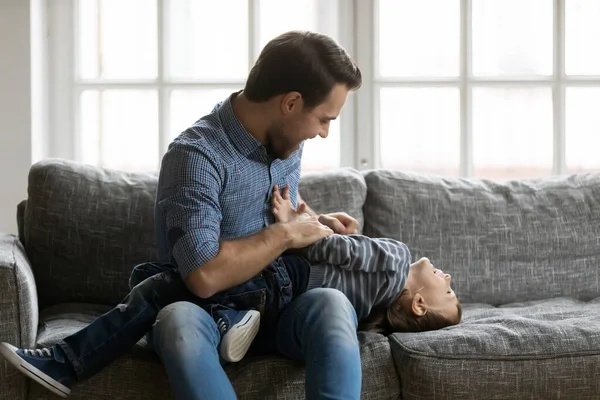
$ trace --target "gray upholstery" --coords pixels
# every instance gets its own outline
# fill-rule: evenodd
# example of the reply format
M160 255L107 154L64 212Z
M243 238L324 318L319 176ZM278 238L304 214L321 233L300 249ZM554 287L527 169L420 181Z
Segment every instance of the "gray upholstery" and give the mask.
M585 174L524 181L493 182L484 180L443 178L381 170L360 173L350 168L302 177L299 194L317 212L344 211L360 220L365 235L393 237L407 242L414 258L425 256L454 276L454 286L465 310L462 324L439 331L415 334L397 333L387 338L378 334L359 332L363 372L363 399L519 399L600 399L600 174ZM18 207L19 236L0 235L0 340L23 346L50 345L84 326L126 295L128 275L134 264L155 258L153 215L156 174L124 174L60 160L46 160L33 166L29 178L28 199ZM173 397L162 365L142 340L131 352L73 389L72 399L168 399ZM226 368L240 399L303 399L304 368L301 364L273 356L245 360ZM0 399L55 399L38 385L25 380L2 360L0 364Z
M365 234L376 237L391 237L406 242L414 258L426 256L438 267L452 274L456 292L460 295L461 301L499 305L513 302L565 296L587 301L600 295L600 173L549 178L541 180L497 182L454 178L440 178L390 171L377 171L365 173L368 191L364 212L366 222Z
M18 346L34 347L38 321L38 304L35 281L28 258L18 238L12 235L0 234L0 340L12 343ZM0 399L26 399L26 388L28 383L21 374L9 367L4 360L0 358Z
M97 375L74 387L70 399L86 399L95 398L98 388L104 388L117 399L159 399L172 398L165 372L156 355L146 349L144 338L130 354L114 362ZM304 369L300 363L289 361L280 357L271 356L245 360L237 364L226 367L226 371L241 399L303 399L304 383ZM394 363L390 356L390 347L387 338L378 334L360 333L364 393L363 399L397 399L400 393L400 387ZM40 326L37 339L38 346L48 346L86 326L95 318L108 310L108 306L73 303L66 303L47 308L40 316ZM32 385L33 393L40 398L47 395L42 388Z
M417 334L398 333L391 336L391 345L403 386L404 399L536 399L599 399L600 388L600 299L587 303L565 298L525 303L517 303L495 308L488 305L472 304L465 311L463 324L443 330Z
M404 399L542 399L561 398L571 399L600 398L600 303L591 301L600 295L600 174L586 174L531 180L499 182L440 177L381 170L365 173L368 191L364 209L366 235L398 238L408 244L414 258L428 256L436 266L453 275L453 285L460 300L467 305L463 324L442 331L414 334L394 334L391 338L392 349L402 384Z
M31 261L38 285L39 300L42 307L64 302L75 301L108 304L115 304L127 294L129 273L135 264L144 261L156 259L153 219L153 211L157 182L156 175L132 174L110 171L65 161L51 159L42 161L31 168L28 186L28 199L25 211L23 230L28 254Z

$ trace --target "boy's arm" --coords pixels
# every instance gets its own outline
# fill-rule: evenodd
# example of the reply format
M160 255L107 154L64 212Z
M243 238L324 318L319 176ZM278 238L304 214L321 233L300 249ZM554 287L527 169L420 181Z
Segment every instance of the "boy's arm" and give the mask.
M303 255L312 263L324 263L336 266L343 269L367 272L369 273L390 271L397 272L403 269L408 270L411 260L410 251L404 243L389 238L380 238L376 239L361 235L351 235L347 236L337 235L332 235L317 242L304 250Z

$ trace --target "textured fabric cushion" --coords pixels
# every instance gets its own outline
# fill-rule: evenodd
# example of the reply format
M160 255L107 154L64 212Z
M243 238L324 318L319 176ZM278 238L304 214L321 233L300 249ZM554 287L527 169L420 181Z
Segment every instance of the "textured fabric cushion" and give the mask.
M110 171L62 160L45 160L31 167L28 188L28 200L25 212L24 232L26 249L32 263L42 307L52 304L70 301L85 301L95 303L115 304L128 293L127 283L131 269L137 263L156 259L153 219L153 211L157 179L155 174L135 174Z
M385 171L370 171L364 174L369 189L364 211L365 219L365 234L376 237L383 236L399 239L408 245L414 258L428 256L435 265L452 274L455 289L462 302L497 304L557 297L571 297L586 301L600 295L600 173L553 177L537 180L496 182L484 180L433 177L424 175Z
M390 339L392 349L403 387L404 400L470 399L598 399L600 386L600 298L586 304L566 297L535 302L512 304L499 308L475 304L465 307L464 322L454 327L438 331L413 334L408 333L394 334Z
M359 230L361 233L364 224L363 209L367 191L365 180L359 172L350 168L343 168L327 172L307 174L301 177L299 191L301 196L310 207L317 213L345 212L359 221Z
M26 247L34 269L42 306L75 301L108 304L115 304L128 293L127 281L134 264L156 259L154 228L154 205L157 183L157 174L126 173L107 170L62 160L49 159L34 165L29 174L28 199L25 214L23 231ZM301 190L304 200L318 212L344 211L357 218L362 223L362 207L366 193L366 185L361 175L355 170L344 169L320 175L308 175L301 180Z
M133 351L112 363L98 374L76 385L73 389L70 399L83 399L88 400L109 398L122 400L145 399L169 399L173 398L163 366L153 352L146 350L142 340ZM304 369L301 363L293 362L279 357L269 356L249 359L226 367L226 371L231 380L239 399L291 399L304 399ZM363 379L363 399L397 399L400 395L400 385L391 355L388 338L377 334L359 333L361 348ZM45 310L40 315L40 329L38 337L38 346L48 346L86 326L95 318L108 310L106 306L72 303L56 305ZM47 392L34 383L30 389L29 399L46 398Z

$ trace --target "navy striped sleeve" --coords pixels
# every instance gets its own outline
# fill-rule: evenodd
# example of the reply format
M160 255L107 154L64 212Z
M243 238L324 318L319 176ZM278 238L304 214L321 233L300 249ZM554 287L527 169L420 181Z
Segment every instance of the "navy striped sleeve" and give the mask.
M370 273L379 272L399 272L408 271L411 259L410 251L405 244L396 240L387 238L372 238L362 235L342 235L334 234L318 241L306 249L305 257L311 262L324 263L348 270L359 271Z

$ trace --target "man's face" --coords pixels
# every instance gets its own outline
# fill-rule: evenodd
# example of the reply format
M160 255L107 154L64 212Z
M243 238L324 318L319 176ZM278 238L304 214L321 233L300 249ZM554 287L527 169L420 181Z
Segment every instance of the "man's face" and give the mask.
M301 97L294 99L284 99L284 112L282 118L272 125L267 132L270 154L276 158L285 159L298 149L301 143L305 140L314 138L318 136L325 138L329 135L330 122L338 117L350 90L343 84L339 84L334 86L328 97L322 103L315 107L307 110L303 105Z

